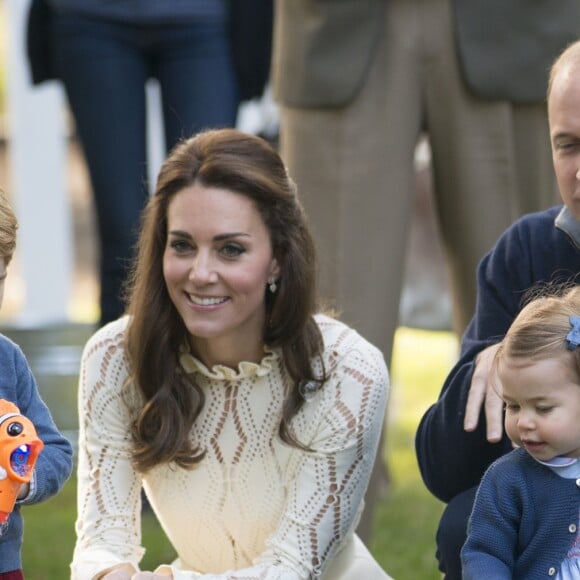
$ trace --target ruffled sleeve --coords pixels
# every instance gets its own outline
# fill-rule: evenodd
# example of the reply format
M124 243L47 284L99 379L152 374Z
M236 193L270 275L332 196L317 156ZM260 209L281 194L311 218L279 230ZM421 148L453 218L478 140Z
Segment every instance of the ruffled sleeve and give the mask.
M123 346L123 334L126 323L124 319L103 327L89 340L82 355L78 395L79 421L78 495L77 501L78 515L76 526L77 540L71 566L72 580L88 580L104 570L122 563L130 564L137 570L145 550L141 547L140 520L140 498L141 478L133 468L131 458L131 440L129 430L131 419L127 401L122 394L122 389L128 376L128 368Z

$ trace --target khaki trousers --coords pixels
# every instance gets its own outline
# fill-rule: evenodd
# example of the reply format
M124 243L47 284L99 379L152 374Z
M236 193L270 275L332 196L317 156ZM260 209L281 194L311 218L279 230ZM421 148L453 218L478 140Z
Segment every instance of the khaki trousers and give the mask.
M391 357L394 333L398 323L399 301L404 279L407 243L415 184L414 153L420 134L425 130L431 144L436 213L447 262L454 309L454 328L461 334L473 315L476 293L476 268L479 261L510 223L523 213L545 208L556 201L545 105L513 106L507 102L483 100L469 93L463 84L455 47L450 0L389 0L384 32L361 92L348 107L337 109L304 109L283 107L281 121L281 153L299 189L317 243L320 259L320 295L335 302L344 320L382 350L388 362ZM378 462L366 497L367 507L358 531L365 542L370 536L373 505L384 471L382 462Z
M362 91L348 107L337 109L305 109L282 107L281 153L298 188L317 242L320 259L320 294L336 301L344 321L354 326L390 358L394 331L397 325L415 183L414 152L421 131L427 131L431 147L437 217L448 264L454 307L454 327L461 333L473 315L476 292L475 270L481 257L513 220L523 213L544 208L556 202L545 104L514 106L506 102L481 100L468 92L462 81L455 49L449 0L389 0L384 33Z

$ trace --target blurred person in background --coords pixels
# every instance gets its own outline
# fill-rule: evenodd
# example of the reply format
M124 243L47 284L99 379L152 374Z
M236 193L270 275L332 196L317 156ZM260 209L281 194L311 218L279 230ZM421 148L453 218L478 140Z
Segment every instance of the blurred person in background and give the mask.
M555 199L555 183L551 164L544 96L549 65L566 43L576 38L580 29L580 3L576 0L348 0L322 3L316 0L276 0L273 57L273 92L281 107L280 150L301 191L321 256L321 297L333 299L344 320L370 339L390 362L398 316L415 183L414 153L420 136L426 132L430 145L437 219L449 268L454 330L461 336L474 312L476 296L475 270L480 259L512 221L522 214L551 206ZM368 541L371 532L374 497L387 479L378 461L359 533Z
M123 287L133 254L141 212L149 196L147 174L146 82L155 78L160 86L164 132L163 150L169 151L179 140L205 128L234 126L242 92L236 72L232 48L233 32L228 0L115 0L33 0L29 21L28 41L33 80L37 82L53 77L59 79L63 84L88 166L95 207L99 247L100 325L117 318L124 310Z

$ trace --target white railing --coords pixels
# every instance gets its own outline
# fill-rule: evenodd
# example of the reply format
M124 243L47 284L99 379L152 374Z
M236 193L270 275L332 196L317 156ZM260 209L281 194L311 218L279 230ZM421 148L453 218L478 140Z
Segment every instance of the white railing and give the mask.
M11 198L20 223L17 252L24 292L22 313L18 318L23 325L59 322L67 319L67 308L71 293L72 267L72 237L71 214L66 183L65 140L62 91L59 85L53 82L34 88L29 78L25 52L25 27L29 0L4 0L4 25L6 49L6 105L9 112L6 127L9 144L9 161L11 180Z
M61 84L57 81L51 81L35 86L31 83L25 49L26 35L26 21L30 0L0 0L0 9L3 13L6 74L7 107L6 137L9 145L7 149L10 174L10 196L20 223L16 255L17 269L15 280L12 266L8 292L16 290L18 303L14 317L3 310L3 318L9 317L11 323L21 326L33 326L66 322L71 319L71 298L73 293L74 245L72 201L67 176L70 169L70 159L67 153L68 139L66 99ZM156 82L152 81L147 86L149 180L152 184L162 160L162 138L163 130L159 89ZM0 187L6 187L1 175ZM84 310L95 311L90 306Z
M74 286L75 241L73 223L73 194L70 190L71 159L69 154L66 99L61 84L56 80L32 86L25 50L27 12L31 0L0 0L0 22L4 23L2 38L6 68L7 107L6 137L9 144L7 148L11 180L9 194L19 219L20 225L15 263L11 267L2 319L19 326L35 326L65 322L77 317L78 295L84 293ZM148 166L150 183L154 183L163 156L162 143L163 128L159 88L155 81L150 81L147 87ZM244 103L240 109L237 127L250 132L275 133L278 121L278 111L272 100L270 92L266 91L263 99ZM95 312L95 306L88 305L82 312ZM4 177L0 175L0 188L7 188ZM17 305L9 313L15 292ZM87 298L95 301L94 294Z

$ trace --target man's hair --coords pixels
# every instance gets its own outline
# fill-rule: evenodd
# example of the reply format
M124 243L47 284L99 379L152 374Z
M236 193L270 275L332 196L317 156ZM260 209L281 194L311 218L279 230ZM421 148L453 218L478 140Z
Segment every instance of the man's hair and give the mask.
M580 65L580 41L575 41L568 46L555 60L551 68L548 81L547 94L547 99L549 99L555 79L559 72L566 66L575 66Z
M16 246L16 234L18 227L18 222L14 212L4 192L0 189L0 257L4 258L7 263L11 260Z

